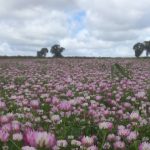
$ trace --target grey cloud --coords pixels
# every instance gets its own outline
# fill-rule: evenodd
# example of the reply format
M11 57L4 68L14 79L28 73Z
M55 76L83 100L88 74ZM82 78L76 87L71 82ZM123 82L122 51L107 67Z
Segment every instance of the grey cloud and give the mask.
M9 14L10 12L13 13L16 11L28 9L29 11L29 9L33 9L37 7L39 7L51 10L53 9L58 10L70 10L76 7L77 7L76 1L72 0L60 0L62 1L58 0L14 0L8 1L0 0L0 14L3 15Z
M149 7L150 5L150 0L139 0L135 1L127 0L110 0L106 1L102 0L94 0L90 1L84 0L24 0L12 0L8 1L0 0L0 54L3 55L20 55L35 55L37 50L43 47L49 47L56 43L59 43L66 48L64 55L69 56L75 55L80 56L86 55L87 56L134 56L134 52L131 47L137 42L146 40L150 40L150 19L149 21L150 11ZM85 13L81 20L72 20L74 19L73 15L77 13L76 17L80 17L78 13L80 11Z

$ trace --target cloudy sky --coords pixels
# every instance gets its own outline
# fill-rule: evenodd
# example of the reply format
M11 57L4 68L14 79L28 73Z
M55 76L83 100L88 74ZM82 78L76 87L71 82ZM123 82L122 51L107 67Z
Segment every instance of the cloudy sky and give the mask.
M67 49L62 53L66 56L81 56L124 57L130 57L134 56L134 52L132 49L133 45L137 42L142 42L145 40L150 40L150 0L0 0L0 55L29 55L36 56L36 51L44 47L50 48L53 44L58 43ZM47 56L51 56L50 52Z

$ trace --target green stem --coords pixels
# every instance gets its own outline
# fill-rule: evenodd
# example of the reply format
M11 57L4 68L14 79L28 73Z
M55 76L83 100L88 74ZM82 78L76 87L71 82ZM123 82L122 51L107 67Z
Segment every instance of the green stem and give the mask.
M136 141L134 143L135 150L138 150L138 146L136 145L138 145Z
M102 144L100 150L104 149L103 148L103 146L105 142L106 134L107 136L106 130L104 133L103 141L102 139Z
M9 141L18 149L16 150L21 150L21 148L16 145L10 138Z

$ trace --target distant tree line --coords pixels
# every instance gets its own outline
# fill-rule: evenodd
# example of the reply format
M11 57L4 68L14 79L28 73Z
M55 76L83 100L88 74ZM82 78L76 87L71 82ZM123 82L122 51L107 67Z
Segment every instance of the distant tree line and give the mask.
M50 50L50 51L53 55L53 57L63 57L62 52L66 49L62 47L58 44L56 44L52 46ZM48 49L47 48L43 48L39 51L37 51L37 57L46 57L47 53L48 53Z
M135 55L136 57L140 57L145 49L146 51L146 55L147 57L150 53L150 41L145 41L142 43L139 42L134 45L133 48L135 52ZM62 47L58 44L56 44L52 46L50 50L50 53L53 54L53 57L59 57L57 58L63 57L62 52L66 49ZM43 48L39 51L37 51L37 57L46 57L46 56L49 51L47 48Z

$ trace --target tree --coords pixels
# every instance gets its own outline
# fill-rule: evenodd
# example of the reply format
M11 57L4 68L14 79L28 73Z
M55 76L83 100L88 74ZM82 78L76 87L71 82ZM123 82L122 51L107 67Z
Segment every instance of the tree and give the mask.
M146 50L146 56L148 56L150 52L150 41L145 41L142 43L137 43L133 46L134 52L135 50L135 55L136 57L140 57L140 55L144 52L142 51Z
M133 48L135 52L135 56L138 57L141 55L144 50L144 44L142 43L136 43L133 47Z
M63 57L62 54L62 52L66 49L62 47L59 46L61 45L56 44L52 46L50 51L53 55L53 57Z
M43 48L39 51L37 51L37 57L46 57L47 52L48 54L48 49L47 48Z

